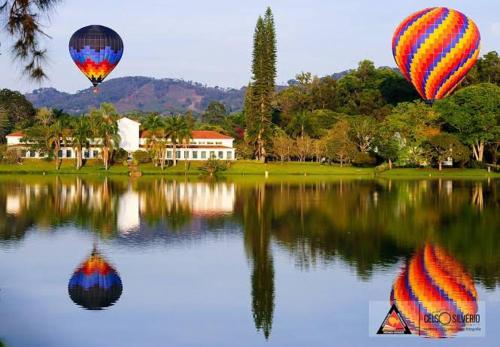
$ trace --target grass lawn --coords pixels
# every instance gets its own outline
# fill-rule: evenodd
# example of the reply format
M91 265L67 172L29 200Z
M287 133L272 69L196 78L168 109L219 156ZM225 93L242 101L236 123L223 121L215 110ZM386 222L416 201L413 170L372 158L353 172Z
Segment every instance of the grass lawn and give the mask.
M269 178L284 176L310 176L366 178L437 178L441 177L456 178L475 178L500 177L500 173L489 173L485 170L479 169L445 169L441 172L436 169L395 169L378 173L372 168L342 167L335 165L323 165L316 163L300 163L296 162L278 163L264 163L243 160L232 162L227 171L221 173L222 176L264 176L267 170ZM0 164L0 174L70 174L93 175L129 175L128 166L118 164L113 165L107 172L98 161L88 161L81 170L74 169L74 160L63 160L60 171L56 171L54 162L35 159L25 159L22 164ZM199 176L203 174L199 169L203 162L189 162L186 169L185 162L179 162L175 167L169 166L162 170L152 164L140 164L139 169L143 175L164 175L169 176L182 175Z

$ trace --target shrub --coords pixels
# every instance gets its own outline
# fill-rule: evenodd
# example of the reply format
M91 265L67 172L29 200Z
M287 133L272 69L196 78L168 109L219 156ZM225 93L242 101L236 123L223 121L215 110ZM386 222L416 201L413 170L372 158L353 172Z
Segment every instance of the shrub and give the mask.
M10 164L15 164L21 162L21 154L19 150L15 149L7 149L4 155L3 156L3 161Z
M149 152L145 151L138 150L133 153L133 159L135 163L150 163L152 160L151 156Z
M358 152L355 156L353 160L353 164L356 166L361 167L374 166L376 163L376 158L372 156L368 153Z
M115 152L113 156L113 162L116 163L121 163L127 160L128 158L128 152L121 148Z
M199 169L205 173L210 175L211 176L215 175L220 172L227 170L228 166L227 162L215 159L216 158L212 158L208 160L199 168Z

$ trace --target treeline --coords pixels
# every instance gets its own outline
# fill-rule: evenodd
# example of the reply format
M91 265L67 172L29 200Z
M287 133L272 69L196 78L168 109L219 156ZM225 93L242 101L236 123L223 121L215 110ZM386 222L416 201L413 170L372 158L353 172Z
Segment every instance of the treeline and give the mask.
M372 62L366 60L359 63L358 67L337 80L329 76L320 78L308 73L300 73L289 87L274 94L264 136L266 160L282 160L337 162L341 164L375 165L385 161L390 167L394 163L399 166L411 166L434 165L438 167L452 159L454 165L463 166L486 162L497 164L500 145L500 58L496 52L490 52L480 59L469 75L451 96L431 104L422 102L414 89L395 69L384 67L376 68ZM247 132L239 148L239 154L249 158L263 159L256 155L255 138ZM254 119L245 107L244 115L247 120ZM252 103L250 98L245 105Z

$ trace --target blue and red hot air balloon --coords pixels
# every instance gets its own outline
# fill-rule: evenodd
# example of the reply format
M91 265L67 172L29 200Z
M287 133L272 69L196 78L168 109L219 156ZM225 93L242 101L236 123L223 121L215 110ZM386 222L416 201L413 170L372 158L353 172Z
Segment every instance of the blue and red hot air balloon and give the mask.
M395 61L405 78L412 83L423 99L431 102L449 96L474 65L478 59L480 47L480 33L475 23L469 18L460 12L452 9L441 7L423 9L409 16L397 28L392 39L392 49Z
M94 249L91 255L79 266L70 279L68 286L68 292L73 302L80 306L89 310L99 310L111 306L120 298L123 289L120 277L114 268Z
M72 36L69 43L69 49L72 59L85 76L93 83L96 92L98 84L102 82L117 65L122 57L124 48L122 38L114 31L107 27L99 25L90 25L82 28L76 31Z

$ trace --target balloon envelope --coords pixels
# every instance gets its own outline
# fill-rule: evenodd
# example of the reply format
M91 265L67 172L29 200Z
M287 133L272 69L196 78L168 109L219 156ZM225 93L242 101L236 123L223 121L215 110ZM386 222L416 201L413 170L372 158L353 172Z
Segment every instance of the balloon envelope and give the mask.
M102 256L98 252L94 250L90 256L79 266L70 279L68 286L68 292L73 302L82 307L91 310L99 310L113 305L120 297L123 289L121 280L118 274L114 268L106 262Z
M423 99L431 101L443 98L449 95L465 77L477 60L480 48L480 33L475 23L469 18L460 12L455 10L442 7L424 9L409 16L399 25L394 34L392 42L393 55L398 66L404 76L412 83Z
M391 304L395 304L404 318L413 334L435 338L452 337L465 328L465 323L458 321L448 321L448 318L454 315L475 315L478 311L477 302L478 298L473 279L458 262L441 247L428 244L414 255L393 284L390 298ZM439 316L438 320L428 321L429 314Z
M119 62L123 54L123 42L119 35L111 29L100 25L91 25L77 30L72 36L69 43L69 49L72 59L85 76L96 86L103 81L106 77L116 66Z

